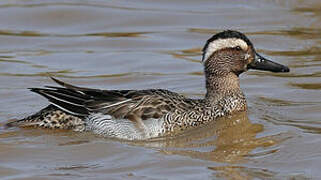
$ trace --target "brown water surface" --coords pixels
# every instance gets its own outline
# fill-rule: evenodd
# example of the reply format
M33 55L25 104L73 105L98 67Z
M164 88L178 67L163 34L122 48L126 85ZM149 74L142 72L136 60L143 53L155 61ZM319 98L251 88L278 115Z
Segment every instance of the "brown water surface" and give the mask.
M317 0L279 0L219 1L168 0L158 1L74 1L18 0L14 1L2 0L0 6L0 122L3 125L9 119L23 117L37 111L48 103L45 99L28 91L28 87L38 87L54 84L47 76L52 75L65 81L82 86L107 89L130 89L163 88L182 93L191 97L201 97L205 94L203 70L200 60L200 51L207 39L215 33L225 29L234 29L246 33L261 54L280 63L289 65L291 72L286 74L251 71L241 76L241 85L248 99L249 110L248 114L240 114L228 120L221 120L203 128L194 130L176 138L166 140L160 139L150 142L122 142L112 139L98 137L90 133L77 133L65 131L51 131L35 129L5 129L0 126L0 179L209 179L320 179L321 173L321 2Z

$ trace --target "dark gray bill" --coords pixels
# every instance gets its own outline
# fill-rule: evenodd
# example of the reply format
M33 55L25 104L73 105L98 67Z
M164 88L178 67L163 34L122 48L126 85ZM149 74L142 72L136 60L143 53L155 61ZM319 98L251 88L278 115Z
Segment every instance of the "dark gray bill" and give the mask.
M254 69L267 71L276 72L288 72L291 70L288 67L283 65L266 59L257 53L256 54L255 60L252 63L248 65L248 69Z

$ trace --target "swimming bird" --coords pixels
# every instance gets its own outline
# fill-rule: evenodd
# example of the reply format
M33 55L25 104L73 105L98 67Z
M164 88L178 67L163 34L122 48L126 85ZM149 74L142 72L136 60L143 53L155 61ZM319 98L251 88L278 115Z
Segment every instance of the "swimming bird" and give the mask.
M239 75L249 69L253 69L276 72L289 72L289 68L285 66L266 59L256 52L252 43L245 35L237 31L227 30L214 35L208 39L202 51L202 61L204 68L206 83L206 96L202 99L192 99L177 93L162 89L132 90L104 90L79 87L66 83L54 78L51 78L61 87L53 86L45 86L45 88L31 88L31 91L39 94L48 99L50 105L36 113L23 119L7 123L6 127L37 127L55 129L68 129L76 131L89 131L107 137L112 137L129 140L140 140L163 136L174 136L187 130L214 121L218 118L228 116L238 112L243 112L247 110L247 104L246 99L240 87L239 80Z

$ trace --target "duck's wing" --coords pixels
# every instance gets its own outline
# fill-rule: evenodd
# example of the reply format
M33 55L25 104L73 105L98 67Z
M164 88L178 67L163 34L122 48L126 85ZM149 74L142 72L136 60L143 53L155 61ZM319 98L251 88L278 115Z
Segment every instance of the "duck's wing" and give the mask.
M108 90L92 89L74 86L53 78L52 79L57 83L63 87L46 86L46 88L31 88L31 91L35 92L45 97L55 106L64 111L77 116L87 116L92 113L100 113L113 116L115 118L125 118L133 121L149 119L150 118L158 118L176 108L176 106L181 106L176 102L184 102L185 97L176 93L165 90L158 89L142 90Z

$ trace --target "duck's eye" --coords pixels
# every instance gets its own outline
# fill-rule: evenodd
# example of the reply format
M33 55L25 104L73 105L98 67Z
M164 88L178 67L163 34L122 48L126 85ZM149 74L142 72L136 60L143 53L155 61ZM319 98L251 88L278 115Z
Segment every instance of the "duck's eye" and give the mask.
M239 46L236 46L235 49L237 50L241 50L243 49Z

